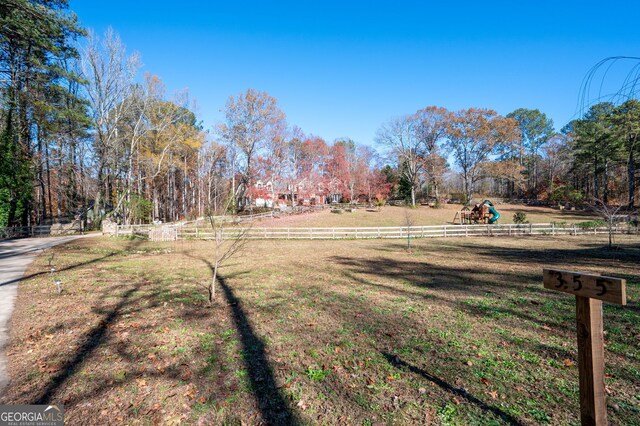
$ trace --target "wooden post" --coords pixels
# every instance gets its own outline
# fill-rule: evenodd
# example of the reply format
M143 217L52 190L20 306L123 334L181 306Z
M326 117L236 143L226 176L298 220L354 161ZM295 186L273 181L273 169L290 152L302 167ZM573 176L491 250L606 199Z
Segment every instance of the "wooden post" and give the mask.
M543 273L544 287L553 290L576 295L576 314L580 395L581 425L586 426L607 426L606 400L604 378L604 349L602 301L624 305L626 304L626 280L617 278L569 271L548 269L544 268Z
M576 307L578 354L581 418L582 425L607 425L606 401L604 387L604 355L603 332L602 301L586 297L576 296Z

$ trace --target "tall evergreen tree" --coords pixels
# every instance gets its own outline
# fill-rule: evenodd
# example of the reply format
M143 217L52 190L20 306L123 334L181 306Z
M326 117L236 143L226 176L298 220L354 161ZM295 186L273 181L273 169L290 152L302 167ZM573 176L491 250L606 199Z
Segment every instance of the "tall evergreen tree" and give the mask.
M619 140L623 148L626 159L628 188L628 197L627 201L630 208L633 208L635 203L636 183L637 178L636 176L640 160L640 102L636 99L631 99L618 106L613 112L612 117L612 121L615 127L614 134Z
M507 115L507 118L512 118L517 120L521 136L520 141L520 148L517 153L521 166L526 165L528 178L528 189L531 194L537 195L538 191L538 162L540 154L540 150L549 140L555 134L553 120L549 119L546 115L537 109L530 109L520 108Z
M611 116L614 110L614 105L609 102L603 102L592 106L583 119L575 121L573 125L576 136L576 143L574 147L574 153L577 162L589 165L590 173L592 177L594 197L606 204L609 200L609 182L612 166L619 161L622 152L619 140L614 137Z
M65 62L76 57L77 53L72 44L74 39L84 33L78 25L76 16L68 11L68 0L4 0L0 6L0 72L2 76L0 90L0 107L2 115L0 153L3 159L0 163L0 213L0 225L18 223L25 225L31 223L32 193L33 180L37 171L42 181L42 171L34 164L36 152L46 153L42 140L48 137L46 123L51 121L51 117L58 109L61 93L72 96L71 92L61 89L70 81L76 80L75 74L63 67Z

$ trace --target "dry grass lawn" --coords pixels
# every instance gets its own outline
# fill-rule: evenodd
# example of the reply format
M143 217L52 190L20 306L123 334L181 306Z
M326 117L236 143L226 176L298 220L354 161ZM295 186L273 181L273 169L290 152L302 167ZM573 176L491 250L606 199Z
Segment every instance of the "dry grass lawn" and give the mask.
M255 222L254 227L367 227L390 226L407 226L407 216L415 226L452 224L456 212L463 207L459 205L444 205L438 209L421 206L414 209L403 207L385 206L379 211L370 211L366 209L358 209L352 212L345 212L341 214L333 213L328 209L312 213L283 217ZM546 207L535 207L520 205L502 204L495 207L502 214L499 223L503 224L513 223L513 217L515 213L520 211L526 213L528 221L532 223L565 222L570 223L591 220L595 217L587 213L576 211L563 211Z
M207 242L154 243L102 238L86 239L52 249L59 274L49 276L46 253L31 266L26 280L21 282L9 349L11 384L1 403L65 403L68 424L453 424L463 425L524 424L578 425L579 421L574 298L542 289L541 268L545 266L599 272L628 278L629 306L605 306L607 391L611 424L640 424L640 239L620 236L617 250L605 250L603 235L594 241L593 237L485 238L416 240L409 252L400 241L258 241L223 269L215 307L206 307L204 287L210 276ZM64 293L56 295L52 279L63 281Z

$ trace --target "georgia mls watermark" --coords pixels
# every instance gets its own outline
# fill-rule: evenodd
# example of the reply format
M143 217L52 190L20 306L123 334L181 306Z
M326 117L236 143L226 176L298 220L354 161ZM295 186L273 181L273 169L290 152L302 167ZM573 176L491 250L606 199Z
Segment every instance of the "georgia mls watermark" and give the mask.
M0 405L0 426L64 426L64 407L61 405Z

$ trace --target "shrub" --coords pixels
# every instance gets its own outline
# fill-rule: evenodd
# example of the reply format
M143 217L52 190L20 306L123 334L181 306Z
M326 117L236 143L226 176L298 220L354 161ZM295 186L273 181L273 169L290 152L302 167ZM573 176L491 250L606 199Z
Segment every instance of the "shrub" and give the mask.
M520 212L516 212L513 216L513 222L516 224L524 224L528 223L527 216L526 218L526 213L522 212L518 211Z
M129 202L125 202L125 205L129 208L130 212L130 216L131 220L135 223L141 222L142 223L147 223L150 221L153 210L153 205L151 201L138 194L131 194Z
M603 220L590 220L592 221L587 221L578 223L576 224L579 228L586 229L600 227L607 225L605 224L607 223Z
M554 188L549 197L550 201L558 203L568 203L579 204L584 201L584 194L578 190L566 185L562 185Z

